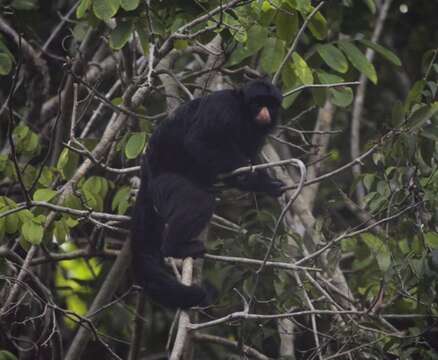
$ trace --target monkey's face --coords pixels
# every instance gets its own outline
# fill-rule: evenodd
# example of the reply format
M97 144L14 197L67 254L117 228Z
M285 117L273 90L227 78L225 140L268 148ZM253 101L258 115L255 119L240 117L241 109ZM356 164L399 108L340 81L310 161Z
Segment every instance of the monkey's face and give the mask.
M248 83L243 89L244 102L249 115L249 119L252 125L255 125L259 128L268 130L275 126L279 109L282 99L282 95L279 89L267 81L263 80L255 80Z
M251 120L258 126L263 127L271 127L275 125L277 119L278 111L280 104L276 98L262 96L264 97L257 97L252 100L249 105L250 106Z

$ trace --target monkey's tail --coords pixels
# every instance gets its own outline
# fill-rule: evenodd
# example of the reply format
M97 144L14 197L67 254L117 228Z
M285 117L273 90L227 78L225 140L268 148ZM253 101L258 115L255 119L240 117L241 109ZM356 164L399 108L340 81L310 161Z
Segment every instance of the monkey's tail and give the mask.
M136 282L142 286L151 299L165 306L173 308L187 308L198 305L203 306L208 305L207 294L201 287L195 285L191 286L187 286L182 284L164 270L164 263L160 250L163 225L161 220L153 207L152 199L148 191L149 174L147 162L142 166L142 179L132 218L131 233L131 246L132 250L134 275Z

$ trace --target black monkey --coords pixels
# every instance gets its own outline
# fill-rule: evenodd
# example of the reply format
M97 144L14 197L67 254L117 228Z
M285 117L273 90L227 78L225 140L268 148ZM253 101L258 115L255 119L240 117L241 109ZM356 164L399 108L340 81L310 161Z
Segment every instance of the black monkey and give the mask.
M214 196L211 189L218 175L252 163L266 136L275 125L282 96L278 89L268 82L261 80L250 81L243 89L218 91L188 102L177 108L173 114L156 128L150 139L142 165L141 184L134 210L131 235L132 241L134 272L137 280L151 298L166 306L183 308L206 304L206 292L198 286L184 286L166 272L162 263L164 257L184 258L202 256L205 251L204 244L196 238L209 221L214 211ZM271 177L265 172L258 171L227 179L227 183L242 190L261 192L274 196L281 196L283 183Z

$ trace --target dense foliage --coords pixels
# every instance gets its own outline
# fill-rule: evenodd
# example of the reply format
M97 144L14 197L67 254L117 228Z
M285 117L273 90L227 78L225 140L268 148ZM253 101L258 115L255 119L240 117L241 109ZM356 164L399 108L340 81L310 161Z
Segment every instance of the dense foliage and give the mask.
M438 98L438 30L436 26L437 3L432 1L351 0L335 1L286 0L174 1L104 0L0 0L0 359L160 358L227 359L233 358L334 359L438 359ZM264 148L261 161L273 164L269 169L291 187L280 200L229 190L218 182L218 209L206 234L208 254L203 262L196 261L194 281L202 281L216 299L211 307L177 314L151 303L133 283L129 268L129 218L138 182L139 161L154 127L184 101L222 88L237 87L250 79L266 75L284 92L280 125ZM191 261L178 266L186 279ZM306 178L300 164L307 166Z

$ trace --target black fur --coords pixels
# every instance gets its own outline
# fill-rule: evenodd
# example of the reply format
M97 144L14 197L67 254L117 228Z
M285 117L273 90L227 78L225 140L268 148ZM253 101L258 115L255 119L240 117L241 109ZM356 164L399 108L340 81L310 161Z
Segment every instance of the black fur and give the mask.
M248 83L243 89L219 91L186 103L178 108L172 115L157 127L150 139L142 168L141 185L134 210L132 229L132 243L134 270L137 280L152 299L166 306L186 308L207 303L206 292L200 287L183 285L165 271L162 263L165 256L178 258L202 256L205 251L204 245L197 237L209 221L214 211L214 196L210 189L218 175L252 163L270 130L275 126L279 107L282 97L280 92L268 82L258 80ZM242 190L264 192L274 196L281 195L282 182L272 178L265 172L256 172L228 179L227 183ZM255 120L262 107L268 107L271 122L260 124Z

